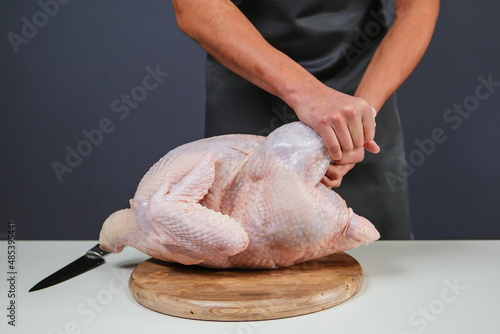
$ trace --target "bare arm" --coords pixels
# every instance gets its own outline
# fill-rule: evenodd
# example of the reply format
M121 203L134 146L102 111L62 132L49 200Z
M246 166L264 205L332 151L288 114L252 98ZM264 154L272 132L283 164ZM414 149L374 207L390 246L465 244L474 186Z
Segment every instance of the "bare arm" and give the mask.
M173 0L177 21L180 29L193 39L204 49L225 66L237 74L272 94L281 98L295 111L300 120L311 127L322 137L329 152L334 160L339 160L345 155L364 146L375 154L379 149L373 140L374 136L374 122L370 107L365 100L347 95L331 89L319 81L302 67L286 55L270 45L234 4L227 0Z
M413 70L425 51L433 32L440 0L396 0L396 15L394 23L377 50L355 94L358 99L328 88L289 57L269 45L255 28L230 0L173 0L174 7L179 27L183 31L220 62L234 72L258 86L282 99L294 110L301 121L310 126L322 137L330 154L337 164L331 166L322 182L329 186L338 186L346 172L364 158L363 146L372 153L378 152L378 147L373 140L374 136L374 124L368 102L378 111L385 101L401 84Z
M395 0L396 8L394 22L375 53L354 95L369 101L376 110L380 109L386 100L407 78L415 68L422 57L430 42L435 26L439 10L439 0Z
M376 110L380 109L387 99L406 79L418 64L428 46L434 30L439 10L439 0L396 0L396 15L393 24L377 49L354 95L368 101ZM323 182L329 186L336 187L340 185L343 176L358 162L365 156L363 150L354 150L335 165L330 165Z

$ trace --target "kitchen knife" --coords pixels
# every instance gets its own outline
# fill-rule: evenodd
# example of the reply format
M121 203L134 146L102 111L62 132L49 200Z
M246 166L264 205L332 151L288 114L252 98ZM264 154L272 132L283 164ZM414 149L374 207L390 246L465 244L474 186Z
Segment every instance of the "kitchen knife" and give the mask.
M30 289L29 292L40 290L65 281L97 267L105 262L103 256L109 253L100 249L99 244L98 244L86 252L86 254L68 265L42 280Z

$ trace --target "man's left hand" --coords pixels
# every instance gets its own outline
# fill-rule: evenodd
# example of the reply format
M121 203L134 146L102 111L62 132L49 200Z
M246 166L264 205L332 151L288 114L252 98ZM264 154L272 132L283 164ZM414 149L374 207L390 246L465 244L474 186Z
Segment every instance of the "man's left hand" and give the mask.
M329 188L336 187L340 186L344 175L354 167L356 163L362 161L364 157L364 148L360 148L352 151L348 154L344 156L341 160L333 161L329 165L325 175L320 182L324 184Z

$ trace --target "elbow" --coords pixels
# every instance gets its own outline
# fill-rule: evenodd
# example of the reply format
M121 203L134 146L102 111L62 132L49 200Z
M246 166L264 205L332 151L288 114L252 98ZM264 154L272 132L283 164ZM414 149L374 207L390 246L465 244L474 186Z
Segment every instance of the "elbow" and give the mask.
M190 27L193 26L189 23L192 22L189 8L186 8L188 1L182 0L172 0L173 5L177 24L177 25L180 30L185 34L191 37L192 33Z

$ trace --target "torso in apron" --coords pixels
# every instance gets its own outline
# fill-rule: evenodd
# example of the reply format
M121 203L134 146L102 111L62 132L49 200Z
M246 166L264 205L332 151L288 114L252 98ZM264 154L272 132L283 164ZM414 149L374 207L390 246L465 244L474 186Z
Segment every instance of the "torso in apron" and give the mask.
M372 56L387 31L386 21L381 13L382 3L378 0L235 0L236 5L271 45L286 54L331 88L353 95ZM384 177L384 172L398 173L401 154L404 160L403 140L394 95L385 104L377 118L377 131L376 140L383 151L377 155L368 154L366 158L344 177L341 187L336 190L357 213L370 219L380 231L382 238L401 239L410 239L410 231L406 181L397 185L396 189L390 188ZM208 54L206 70L206 108L205 137L234 133L240 133L266 135L281 125L298 119L292 109L278 98L257 87L233 73Z
M379 0L235 0L236 5L271 45L286 54L327 85L344 93L353 94L374 52L387 30L386 22L381 12L382 6ZM256 87L224 67L208 54L206 70L207 90L206 121L206 136L211 136L229 133L249 133L265 135L278 126L297 119L293 111L279 99Z

